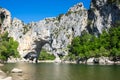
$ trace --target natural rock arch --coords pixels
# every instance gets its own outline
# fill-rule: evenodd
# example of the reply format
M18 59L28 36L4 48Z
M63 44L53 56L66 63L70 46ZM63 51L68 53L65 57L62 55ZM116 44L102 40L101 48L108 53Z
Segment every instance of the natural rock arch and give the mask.
M40 38L34 41L34 42L35 47L33 47L32 51L27 53L24 57L26 59L32 60L32 62L35 58L36 59L35 62L38 63L38 58L39 58L42 47L46 44L49 44L50 47L53 51L54 49L52 46L52 40L53 42L51 34L50 36L49 36L45 36L45 39L42 39ZM54 55L56 56L55 53Z

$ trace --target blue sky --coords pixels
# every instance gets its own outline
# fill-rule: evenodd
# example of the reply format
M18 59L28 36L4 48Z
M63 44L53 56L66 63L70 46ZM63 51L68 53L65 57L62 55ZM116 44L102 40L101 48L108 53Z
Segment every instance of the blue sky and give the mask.
M89 8L90 0L0 0L0 6L7 9L11 12L12 16L12 18L16 17L16 18L20 19L26 23L33 21L38 21L47 17L53 17L57 16L62 13L66 13L70 7L71 7L76 4L80 2L83 2L85 7L88 9Z

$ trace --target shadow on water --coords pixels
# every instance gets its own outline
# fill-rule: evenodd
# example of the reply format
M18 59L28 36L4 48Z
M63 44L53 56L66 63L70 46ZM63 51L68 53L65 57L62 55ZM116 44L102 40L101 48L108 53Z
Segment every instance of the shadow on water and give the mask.
M1 67L1 69L7 72L10 72L14 67L19 68L23 70L23 74L19 74L19 77L21 77L21 80L23 79L24 80L119 80L120 76L119 77L120 71L120 66L118 65L92 65L76 64L66 64L50 63L40 63L36 64L28 63L10 63L12 64L8 63L10 64L5 64L5 66L3 67ZM17 76L16 78L13 78L17 80L18 80ZM15 76L14 74L13 77ZM11 73L10 74L11 76Z

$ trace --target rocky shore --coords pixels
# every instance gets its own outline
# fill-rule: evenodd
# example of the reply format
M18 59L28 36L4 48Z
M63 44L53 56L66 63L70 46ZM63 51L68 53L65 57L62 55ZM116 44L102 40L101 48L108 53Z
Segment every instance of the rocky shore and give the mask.
M8 76L7 75L6 73L1 70L0 71L0 80L12 80L12 77Z
M42 60L37 62L40 63L64 63L68 64L66 63L70 64L68 63L77 64L77 63L82 64L91 65L92 63L92 65L96 64L103 65L111 65L118 64L119 66L120 62L120 61L117 61L115 62L111 60L110 59L109 57L105 57L101 56L103 57L97 57L99 58L92 57L86 60L82 60L70 61L57 59L53 60ZM19 80L17 79L21 80L24 80L22 76L25 74L22 72L25 72L21 69L17 68L13 68L10 72L10 75L7 74L0 69L0 80ZM34 63L34 62L27 60L16 58L18 59L12 58L14 59L10 59L6 62L9 63L16 63L20 62L25 63ZM4 64L0 64L0 66L2 66L3 68Z
M24 80L20 75L24 74L23 73L22 69L17 68L13 68L10 73L10 75L8 75L8 74L4 72L0 69L0 80L19 80L17 79L21 80Z
M61 60L56 58L55 60L38 60L38 63L68 63L81 64L102 64L103 65L112 64L110 65L115 64L120 64L120 60L116 61L111 60L109 59L111 58L107 57L101 56L103 57L97 57L99 58L92 57L87 59L83 59L71 60L63 60L65 59ZM35 60L32 61L24 59L18 58L10 58L12 59L8 59L7 63L19 63L17 62L24 63L35 63ZM0 64L1 65L2 65L4 64Z

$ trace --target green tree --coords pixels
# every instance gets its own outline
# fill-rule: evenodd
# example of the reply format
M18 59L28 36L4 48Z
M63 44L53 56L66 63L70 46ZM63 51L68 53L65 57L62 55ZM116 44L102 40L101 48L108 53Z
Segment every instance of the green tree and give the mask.
M84 31L83 31L81 36L78 36L73 39L71 45L69 47L69 53L71 53L70 56L71 57L72 57L71 55L74 55L75 60L77 57L82 58L86 58L84 59L92 57L98 57L102 56L111 57L115 60L118 60L116 59L120 58L120 26L116 26L118 27L112 27L106 31L107 30L103 30L102 34L101 34L97 36L92 35Z
M6 31L4 34L0 34L0 60L4 61L8 61L6 60L11 56L15 57L19 57L19 55L17 49L18 45L19 45L17 41L13 41L15 40L11 37L8 37L8 33Z
M82 48L80 44L80 38L79 37L75 37L72 42L70 48L70 52L74 54L76 56L80 55L79 54L82 50Z

